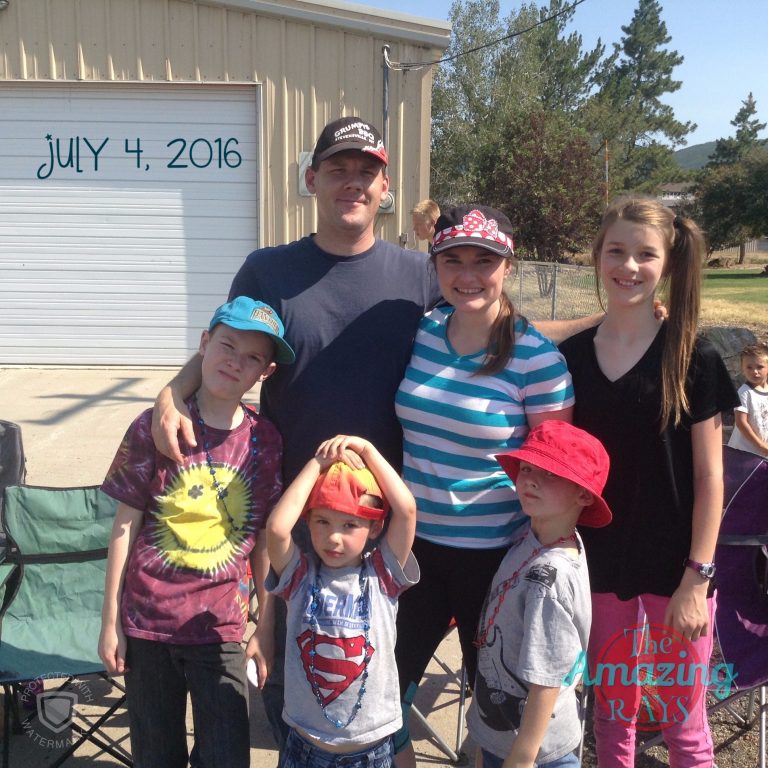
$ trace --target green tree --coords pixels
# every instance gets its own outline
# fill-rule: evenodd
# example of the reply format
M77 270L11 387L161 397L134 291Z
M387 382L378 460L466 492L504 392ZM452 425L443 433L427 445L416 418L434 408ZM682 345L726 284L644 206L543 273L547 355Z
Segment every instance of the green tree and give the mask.
M710 158L709 166L715 166L734 163L740 161L751 151L764 146L766 142L758 138L758 134L766 127L766 123L761 123L756 116L757 112L757 105L751 91L746 100L742 101L742 106L730 124L736 128L735 136L731 137L718 139L713 153Z
M518 14L517 24L529 24L529 19L536 19L541 24L521 38L521 47L529 52L528 57L534 66L533 79L527 86L536 105L547 110L574 114L584 105L595 87L605 47L599 38L595 47L589 51L582 51L583 40L580 34L573 32L566 36L565 31L575 12L570 0L550 0L549 6L536 9L535 5L524 6ZM545 21L556 14L555 18Z
M495 81L502 58L498 47L484 47L501 36L498 0L462 2L454 0L450 13L453 29L451 43L445 54L449 61L438 68L433 85L432 111L431 196L442 203L469 200L474 196L474 162L480 128L487 123L494 101ZM475 48L481 49L465 55L461 53Z
M738 162L711 167L704 172L696 188L697 213L707 235L710 251L739 245L739 263L743 263L745 255L745 243L750 239L759 237L768 232L768 151L756 148L744 159Z
M478 164L478 192L482 201L505 212L514 225L516 246L540 260L558 261L565 252L578 252L587 248L597 227L604 204L604 189L599 171L594 163L589 138L583 130L574 127L566 115L546 111L540 107L530 112L514 115L499 129L495 144L486 144L481 148Z
M614 57L606 62L599 78L601 89L591 106L590 121L597 129L601 144L608 142L611 161L610 184L612 192L633 190L669 180L669 174L675 166L672 157L673 147L685 143L685 136L695 128L694 124L677 120L671 107L662 101L662 97L679 89L682 81L673 79L673 70L684 61L677 51L665 49L672 40L661 17L662 8L656 0L640 0L629 25L622 26L623 36L619 44L614 44Z
M699 214L708 235L711 251L739 245L738 264L744 263L746 241L768 233L768 153L765 140L759 139L759 134L767 125L758 120L756 103L751 91L731 123L735 129L735 136L719 139L708 165L701 173L696 191Z
M432 159L431 195L441 202L465 202L478 198L477 157L483 144L496 145L498 127L507 124L512 116L542 107L577 114L592 88L604 48L600 42L590 51L582 53L582 38L577 34L564 35L564 30L573 13L564 0L550 0L547 6L525 5L502 21L498 1L454 0L450 13L453 29L451 44L446 53L448 60L437 71L433 88ZM556 14L561 15L537 26L539 22ZM476 48L481 48L465 55L461 54Z

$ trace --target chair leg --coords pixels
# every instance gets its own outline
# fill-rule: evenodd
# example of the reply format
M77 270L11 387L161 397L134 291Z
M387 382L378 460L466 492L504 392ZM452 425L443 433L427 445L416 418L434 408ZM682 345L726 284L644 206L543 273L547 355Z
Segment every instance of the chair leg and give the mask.
M132 759L113 744L106 742L101 736L97 735L98 729L126 702L125 688L106 674L100 675L121 692L122 696L103 713L99 716L97 720L86 727L81 726L73 720L70 724L71 729L79 734L79 738L73 739L72 743L55 761L50 764L50 768L57 768L70 758L73 754L86 740L94 744L120 762L129 767L133 765ZM10 742L13 719L20 722L17 697L14 684L4 684L4 705L3 768L10 768ZM66 688L72 680L70 676L58 690ZM29 718L35 718L34 713Z
M586 730L586 724L590 689L582 680L581 687L581 691L579 695L579 714L581 735L577 752L578 764L580 768L583 764L584 745Z
M19 692L18 685L13 683L3 684L3 702L4 706L3 723L3 743L2 747L3 761L3 768L8 768L10 765L10 744L12 736L16 733L22 733L21 718L19 707Z
M464 738L464 730L465 710L467 691L467 675L466 668L462 663L460 682L460 688L459 705L457 726L456 747L455 752L461 755L460 751Z
M447 756L451 763L462 766L468 764L468 756L460 750L464 739L464 724L467 690L467 677L466 668L462 665L460 677L435 654L433 658L446 671L455 677L460 687L458 707L458 714L455 749L451 748L446 741L431 725L415 704L412 704L410 710L425 729L441 751Z
M81 736L69 746L66 751L59 756L56 761L51 764L50 768L58 768L86 741L92 742L126 766L133 766L131 759L106 742L94 733L124 704L126 697L124 695L94 722L86 729L74 722L69 726Z
M768 705L766 702L766 697L767 687L764 685L760 687L760 702L759 725L759 768L766 768L766 721L768 717Z
M13 702L13 694L11 685L3 684L4 711L3 720L3 768L9 768L10 762L11 719L11 709Z
M468 765L468 760L466 754L454 751L440 735L434 730L425 717L418 709L415 705L412 705L410 711L428 732L430 736L436 743L440 749L454 765Z

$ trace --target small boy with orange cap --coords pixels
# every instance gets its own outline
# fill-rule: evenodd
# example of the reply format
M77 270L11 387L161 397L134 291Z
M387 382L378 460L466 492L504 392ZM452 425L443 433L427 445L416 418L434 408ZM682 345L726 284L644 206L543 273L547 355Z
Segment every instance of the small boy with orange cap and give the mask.
M284 718L290 729L280 768L308 768L331 765L341 756L346 767L357 768L393 765L392 735L401 727L402 718L394 649L396 636L395 621L399 594L419 580L419 569L411 551L415 530L416 500L394 470L371 443L358 437L340 435L321 444L314 458L309 461L282 496L267 522L267 546L271 567L265 586L287 602L286 676ZM306 514L313 552L303 554L293 541L290 533L302 514ZM378 540L390 511L388 528L380 543L368 548L368 542Z
M523 511L530 519L502 561L494 577L481 616L476 643L478 647L478 669L468 723L471 736L481 748L482 768L541 765L556 768L579 765L574 750L580 741L581 731L575 687L579 678L569 672L586 651L591 622L590 588L584 549L575 525L602 527L608 525L613 517L601 495L608 475L609 458L601 442L588 433L560 420L546 420L531 430L523 444L514 451L496 456L503 470L514 480Z

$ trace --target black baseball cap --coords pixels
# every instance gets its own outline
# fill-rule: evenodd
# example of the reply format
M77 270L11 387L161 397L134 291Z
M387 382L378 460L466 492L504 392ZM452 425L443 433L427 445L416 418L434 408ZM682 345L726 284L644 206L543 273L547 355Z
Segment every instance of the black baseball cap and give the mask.
M436 254L454 247L471 245L483 248L503 257L513 257L514 249L512 235L513 229L510 221L504 213L488 206L473 204L452 207L442 212L435 225L435 232L431 252Z
M313 164L316 164L342 151L349 150L358 150L371 155L386 165L388 164L388 155L379 131L371 124L357 117L352 116L340 118L326 125L318 138L313 155Z

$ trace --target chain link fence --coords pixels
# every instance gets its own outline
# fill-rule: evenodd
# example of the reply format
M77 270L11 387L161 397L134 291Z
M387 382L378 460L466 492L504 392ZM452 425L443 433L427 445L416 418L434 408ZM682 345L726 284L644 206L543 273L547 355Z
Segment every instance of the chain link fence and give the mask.
M545 262L519 261L517 265L517 272L506 280L505 289L518 312L533 321L537 320L554 319L562 320L583 317L600 310L595 284L595 275L593 267Z

